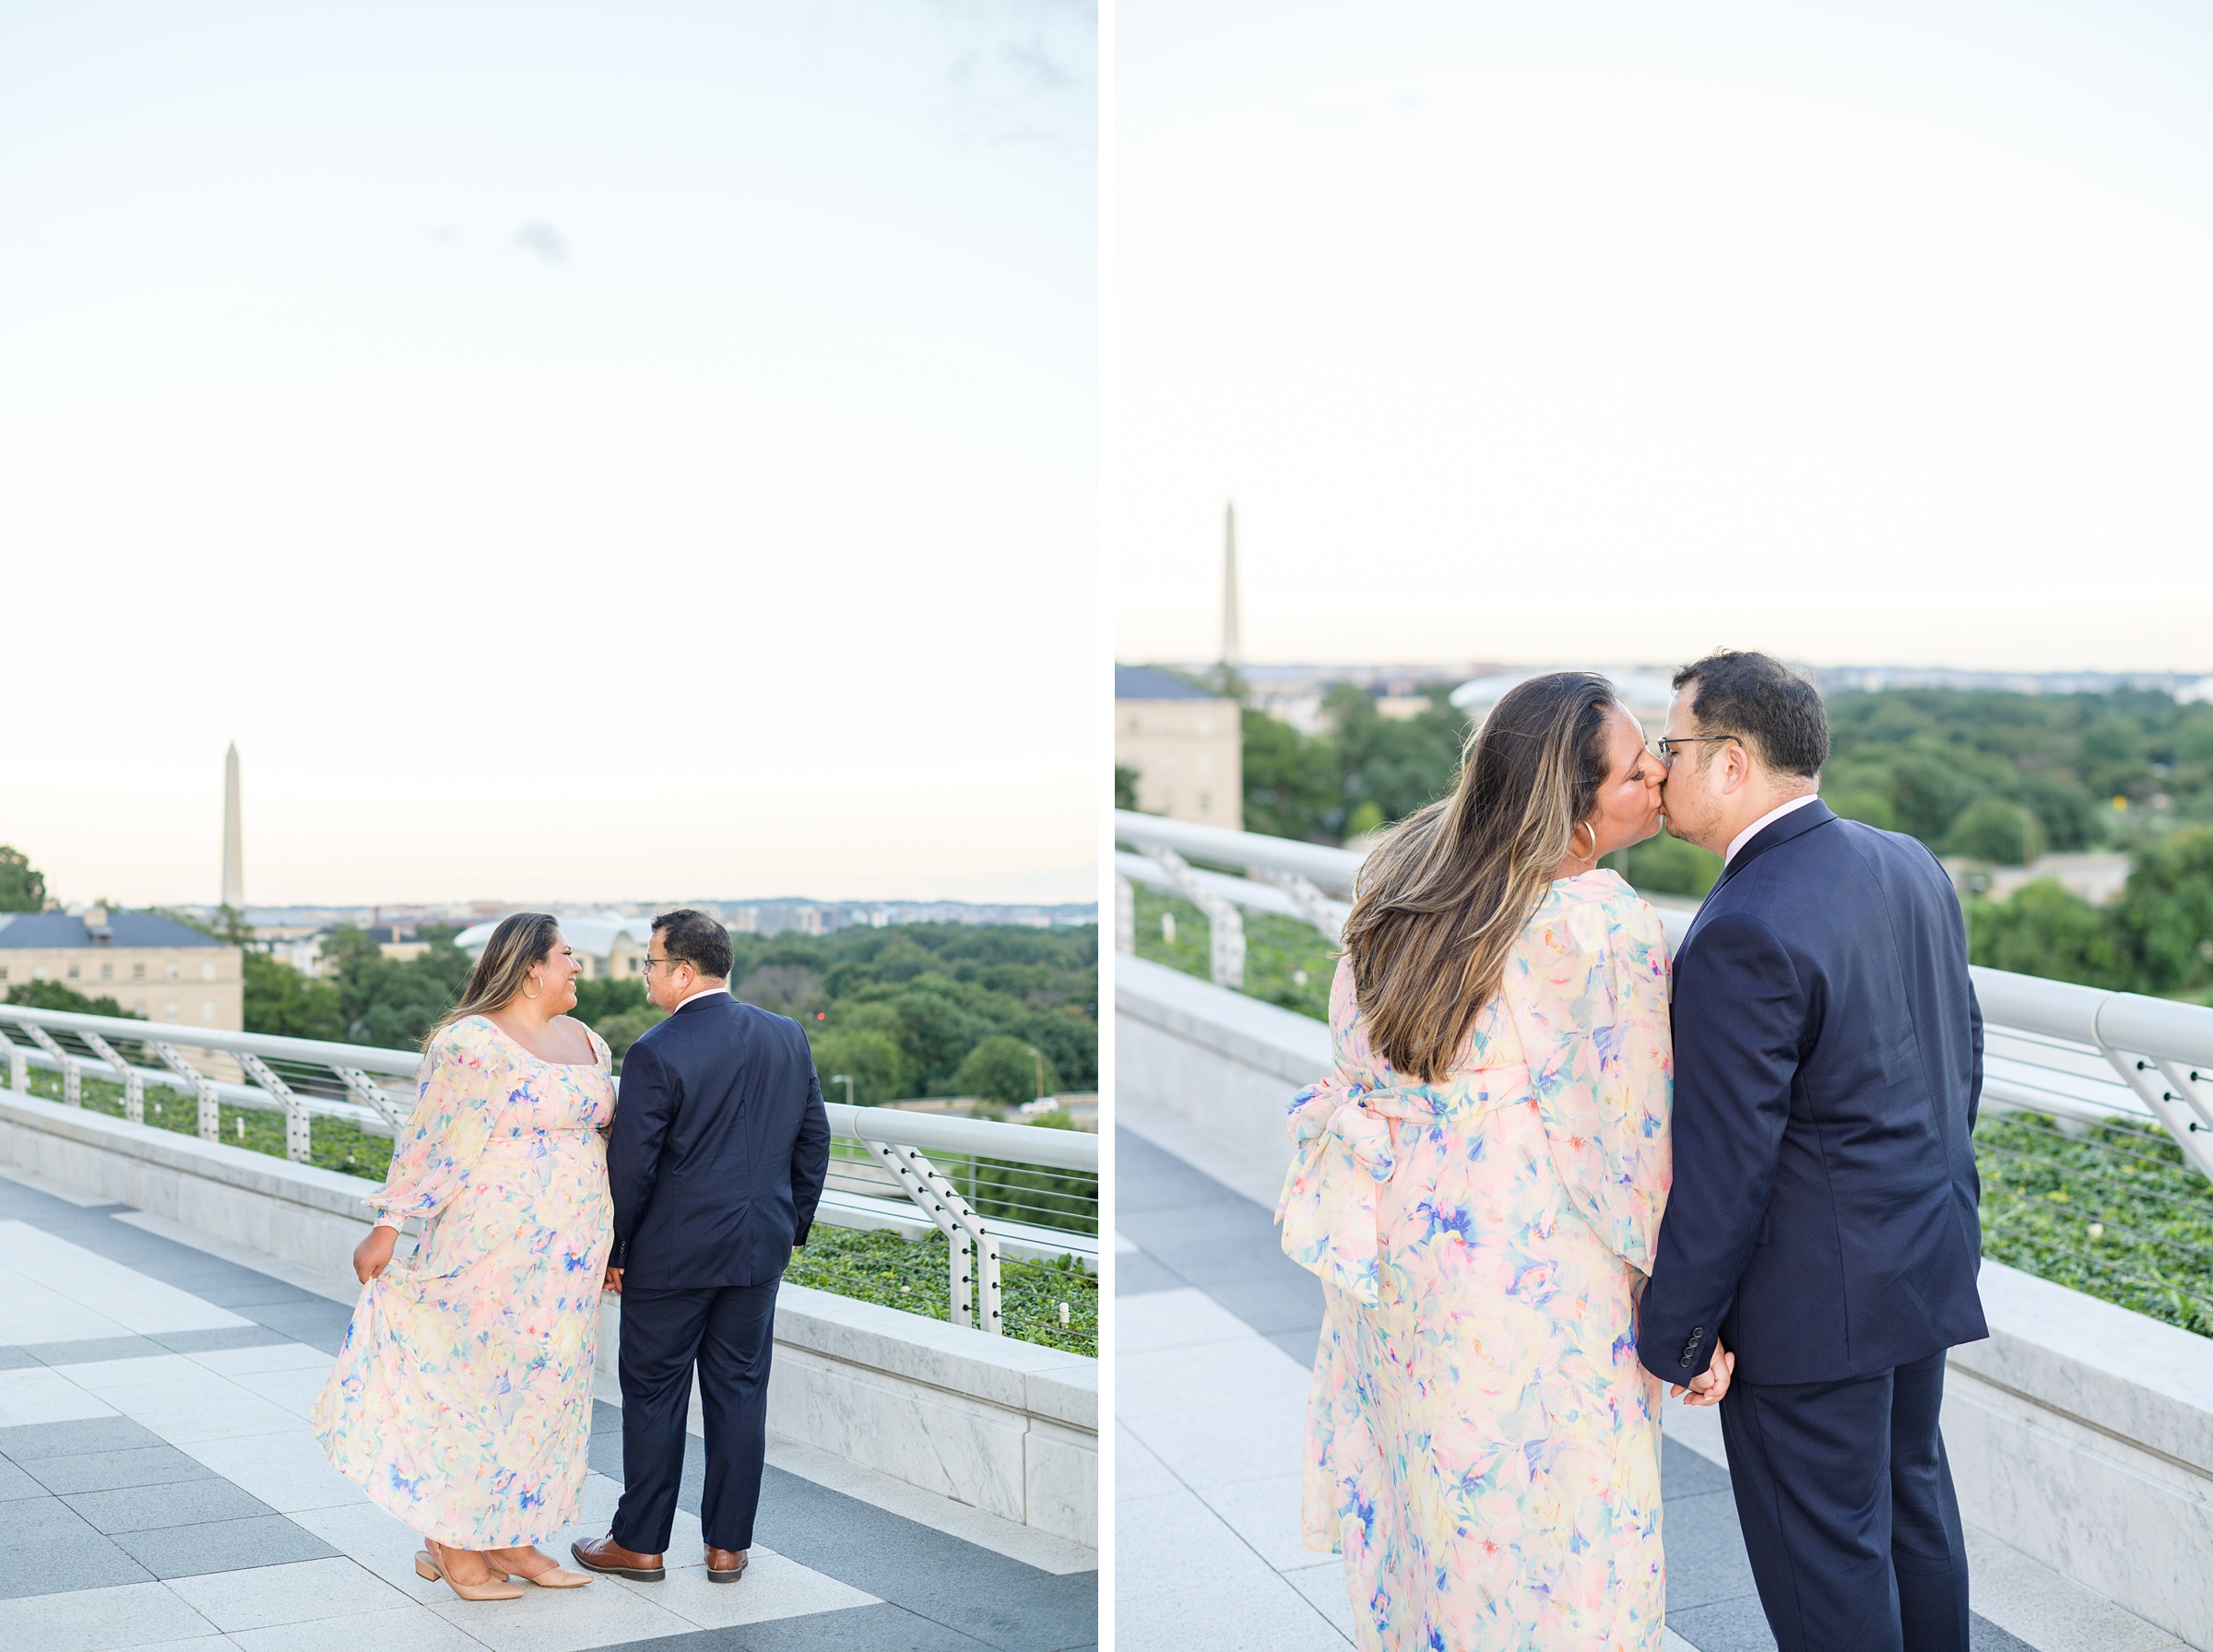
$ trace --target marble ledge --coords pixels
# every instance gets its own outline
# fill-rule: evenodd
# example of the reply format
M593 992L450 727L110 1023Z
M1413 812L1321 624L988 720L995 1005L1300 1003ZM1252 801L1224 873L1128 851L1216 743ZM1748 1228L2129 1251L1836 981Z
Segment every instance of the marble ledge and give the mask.
M1996 1262L1984 1261L1980 1282L1991 1339L1953 1349L1949 1363L1965 1372L2213 1477L2213 1341Z
M1096 1430L1096 1360L1004 1337L991 1337L976 1330L805 1287L787 1284L779 1292L776 1320L777 1343L867 1370L878 1371L953 1394L972 1397L1020 1413L1034 1411Z

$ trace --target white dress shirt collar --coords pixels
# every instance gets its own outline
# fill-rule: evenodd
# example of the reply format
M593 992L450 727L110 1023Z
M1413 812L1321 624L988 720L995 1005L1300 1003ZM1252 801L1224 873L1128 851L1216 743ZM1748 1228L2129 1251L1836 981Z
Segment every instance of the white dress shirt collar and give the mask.
M1733 861L1737 854L1760 832L1769 825L1793 811L1819 800L1817 793L1809 793L1785 802L1763 815L1742 831L1729 844L1724 856L1725 866Z
M726 984L709 987L702 987L686 996L669 1013L674 1015L697 999L718 993L727 994L729 989Z

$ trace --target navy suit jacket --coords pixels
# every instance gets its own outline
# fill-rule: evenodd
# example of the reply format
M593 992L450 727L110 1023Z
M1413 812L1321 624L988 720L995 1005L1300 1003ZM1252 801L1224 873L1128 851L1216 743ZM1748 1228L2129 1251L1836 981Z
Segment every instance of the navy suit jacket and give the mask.
M612 1265L623 1268L625 1289L750 1285L775 1280L807 1236L825 1183L830 1133L810 1049L798 1023L720 993L692 999L646 1032L627 1051L607 1152L615 1225Z
M1639 1314L1639 1357L1650 1372L1680 1384L1707 1368L1716 1334L1736 1356L1738 1380L1769 1384L1817 1383L1874 1374L1988 1335L1975 1283L1980 1264L1979 1186L1970 1140L1982 1086L1982 1023L1969 975L1962 916L1947 876L1918 841L1840 819L1817 800L1769 825L1739 852L1701 907L1675 962L1673 1183Z

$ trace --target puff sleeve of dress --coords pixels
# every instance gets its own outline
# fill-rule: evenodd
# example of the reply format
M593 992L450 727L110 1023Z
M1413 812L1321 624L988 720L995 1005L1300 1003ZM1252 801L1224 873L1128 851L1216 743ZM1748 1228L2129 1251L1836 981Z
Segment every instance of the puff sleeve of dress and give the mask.
M1501 986L1522 1044L1555 1168L1577 1208L1608 1248L1642 1274L1650 1274L1672 1174L1669 1127L1672 1080L1668 950L1657 913L1611 873L1556 882L1539 905L1510 960Z
M455 1200L491 1139L494 1122L510 1089L513 1060L490 1025L473 1018L444 1029L428 1050L412 1116L396 1142L384 1187L365 1200L380 1224L396 1227L408 1217L433 1218Z

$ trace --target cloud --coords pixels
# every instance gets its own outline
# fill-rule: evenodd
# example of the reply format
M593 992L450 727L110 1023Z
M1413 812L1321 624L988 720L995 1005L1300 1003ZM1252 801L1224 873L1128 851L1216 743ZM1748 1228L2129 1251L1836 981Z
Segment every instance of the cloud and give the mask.
M564 266L569 256L566 240L557 227L540 220L532 220L520 226L512 236L512 246L537 256L550 270Z
M1090 0L941 0L941 14L953 34L953 57L944 75L944 89L957 123L973 136L993 142L1043 142L1061 147L1084 148L1090 143L1095 120L1096 13Z

